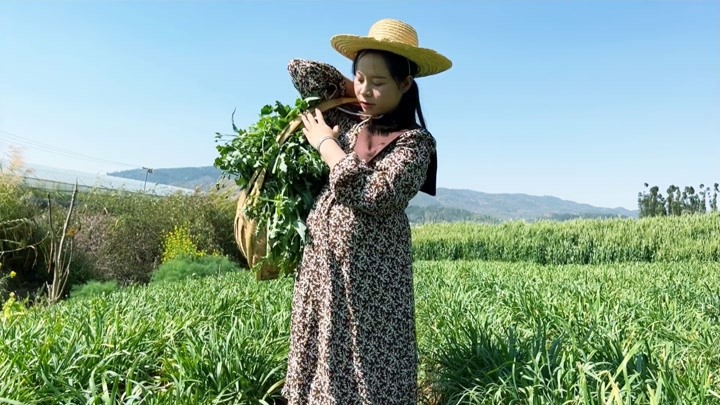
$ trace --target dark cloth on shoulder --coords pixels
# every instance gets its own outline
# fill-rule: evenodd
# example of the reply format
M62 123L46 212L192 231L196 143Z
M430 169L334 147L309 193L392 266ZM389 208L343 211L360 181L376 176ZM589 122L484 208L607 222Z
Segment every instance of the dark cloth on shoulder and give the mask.
M359 158L368 163L388 146L394 143L398 137L409 130L408 129L381 134L371 132L370 126L363 126L358 133L354 148L355 152ZM420 190L425 193L432 196L436 196L437 155L436 152L434 152L429 165L426 179ZM419 129L421 126L415 125L412 129Z

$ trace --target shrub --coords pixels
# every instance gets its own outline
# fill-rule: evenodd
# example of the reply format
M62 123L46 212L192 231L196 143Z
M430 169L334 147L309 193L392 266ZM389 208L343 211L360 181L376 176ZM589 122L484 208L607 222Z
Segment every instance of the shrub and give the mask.
M22 187L22 160L18 152L14 152L10 159L10 163L4 166L0 163L0 223L10 220L22 218L29 218L34 216L37 212L28 201L32 195L27 190Z
M101 281L91 281L85 284L73 286L70 293L71 298L81 298L94 296L108 294L113 292L117 290L118 286L117 282L113 281L99 282Z
M107 268L112 265L107 260L103 260L102 252L104 244L108 243L111 228L117 220L108 214L97 214L93 212L84 212L80 211L77 216L78 226L79 230L75 236L74 241L74 253L71 268L69 282L70 286L75 285L83 284L92 280L101 281L108 281L110 280Z
M2 297L7 291L7 287L9 283L9 280L15 278L16 276L16 272L8 269L7 274L4 274L5 272L3 268L2 263L0 263L0 297Z
M153 269L160 264L162 232L167 225L153 221L151 216L136 216L124 215L109 229L107 241L100 248L100 271L104 272L106 280L117 280L121 285L138 284L143 284L148 282Z
M233 200L228 195L217 193L183 195L179 194L164 197L116 192L91 192L83 195L81 219L81 230L76 238L78 251L83 250L83 260L91 264L88 278L104 281L115 280L124 285L149 282L152 270L162 263L167 244L165 240L168 234L182 227L192 236L192 243L198 252L216 252L242 264L240 253L235 243L233 225L235 212ZM82 270L83 263L77 263Z
M46 233L45 225L36 220L41 211L33 203L32 194L22 186L19 163L12 163L12 157L10 167L0 167L0 264L17 270L18 278L24 280L32 276L27 270L31 268L36 264L45 261L38 246L42 241Z
M7 321L12 318L24 315L27 311L27 306L28 300L18 301L16 297L14 292L10 292L8 300L3 303L2 312L1 316L3 321Z
M183 256L194 258L200 257L204 255L204 253L199 251L192 239L188 228L186 225L178 226L176 225L173 229L165 235L163 243L164 248L161 262L166 263L173 260L178 257Z
M69 290L73 285L81 285L91 280L104 281L116 280L119 285L148 283L153 270L162 262L163 248L163 237L182 223L191 235L198 252L216 252L243 266L244 261L235 243L233 225L236 201L232 189L186 195L158 196L96 189L78 193L70 231L73 235L73 258L70 264ZM69 196L58 192L50 194L30 189L24 186L17 175L0 166L0 252L0 264L17 271L17 279L13 282L28 290L38 288L50 280L46 267L46 257L49 253L49 240L51 229L58 235L69 204ZM48 222L48 197L53 201L53 225Z
M51 241L55 238L56 243L60 240L69 205L69 197L61 193L42 191L28 187L22 182L22 167L18 166L8 171L2 167L0 171L0 265L13 268L17 273L16 285L23 291L35 290L38 292L29 294L35 299L45 291L46 284L52 282L52 273L48 272L48 264L52 252ZM73 218L67 230L65 252L68 253L68 244L77 231ZM50 205L52 205L52 217L50 213Z
M200 278L239 270L238 266L230 261L225 257L216 255L209 255L200 257L179 256L174 259L162 264L156 269L152 275L152 282L157 283L175 281L190 278Z

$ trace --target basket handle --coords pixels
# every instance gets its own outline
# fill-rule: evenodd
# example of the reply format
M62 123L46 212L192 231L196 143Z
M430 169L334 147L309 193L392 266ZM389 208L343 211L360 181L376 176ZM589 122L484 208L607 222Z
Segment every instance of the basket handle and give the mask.
M343 98L326 100L318 104L316 108L323 112L342 105L357 102L357 99L353 97L354 98ZM283 144L288 138L292 134L303 125L301 117L297 117L286 127L284 131L279 134L276 140L278 144Z

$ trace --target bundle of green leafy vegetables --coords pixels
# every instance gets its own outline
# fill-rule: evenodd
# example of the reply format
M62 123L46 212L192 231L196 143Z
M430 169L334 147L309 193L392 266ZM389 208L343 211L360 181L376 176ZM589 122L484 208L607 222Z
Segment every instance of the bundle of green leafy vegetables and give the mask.
M317 97L296 99L294 107L276 101L275 105L265 105L261 110L259 120L245 129L237 128L233 118L232 126L234 133L229 141L216 146L219 156L215 160L215 166L222 171L223 177L234 180L239 188L249 193L257 181L254 176L258 170L265 170L262 187L256 197L249 196L243 208L243 216L257 222L257 229L266 231L266 255L263 261L277 267L282 274L287 274L295 269L301 257L306 233L305 221L318 195L329 176L329 170L318 153L307 141L301 130L296 130L282 144L278 144L277 138L295 118L317 104ZM229 135L216 134L216 142L220 142Z

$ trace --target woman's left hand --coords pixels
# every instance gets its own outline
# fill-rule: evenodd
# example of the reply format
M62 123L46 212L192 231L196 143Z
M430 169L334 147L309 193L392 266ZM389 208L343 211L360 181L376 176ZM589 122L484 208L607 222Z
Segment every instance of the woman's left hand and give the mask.
M336 124L334 128L330 128L325 122L322 113L319 109L315 109L315 113L314 117L312 111L308 111L300 116L304 125L303 132L306 138L312 147L317 148L318 141L327 136L331 136L337 141L339 134L339 126Z

